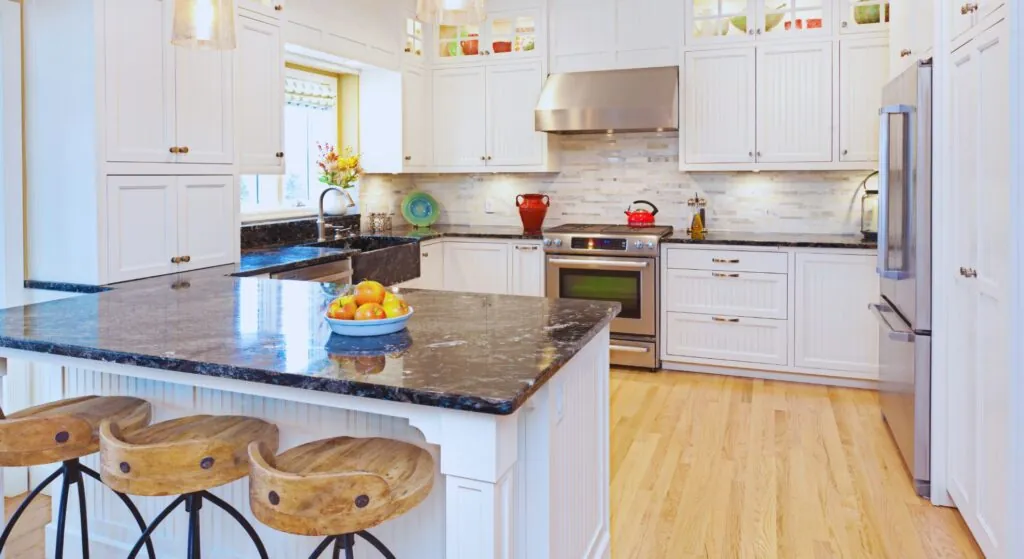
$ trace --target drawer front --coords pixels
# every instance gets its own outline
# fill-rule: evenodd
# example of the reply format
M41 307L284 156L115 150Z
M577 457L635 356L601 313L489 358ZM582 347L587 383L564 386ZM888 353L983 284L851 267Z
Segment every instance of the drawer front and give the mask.
M671 269L688 269L755 272L784 274L788 274L788 257L787 253L721 250L687 249L668 248L667 253L667 267Z
M787 321L737 317L729 317L669 312L666 321L665 341L666 353L672 356L779 365L788 365L787 338Z
M788 319L788 275L776 274L679 269L669 269L666 273L666 310L676 312L774 319Z

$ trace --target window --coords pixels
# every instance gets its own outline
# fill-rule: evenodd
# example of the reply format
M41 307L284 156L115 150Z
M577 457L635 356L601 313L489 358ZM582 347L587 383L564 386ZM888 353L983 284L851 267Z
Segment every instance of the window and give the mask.
M266 175L250 175L241 177L241 203L243 213L259 213L283 211L315 207L323 187L319 181L319 173L316 163L319 156L318 143L339 145L338 76L320 74L289 68L286 72L284 134L285 168L286 174L282 176Z

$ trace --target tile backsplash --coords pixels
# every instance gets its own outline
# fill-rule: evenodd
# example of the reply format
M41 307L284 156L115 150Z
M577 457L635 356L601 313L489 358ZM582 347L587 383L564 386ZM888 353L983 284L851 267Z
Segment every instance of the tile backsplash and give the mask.
M551 196L551 208L545 222L545 227L566 223L624 223L624 212L633 200L649 200L659 207L658 222L686 230L692 214L686 202L696 193L708 200L708 227L713 230L792 233L855 234L860 230L860 184L868 171L818 172L763 172L681 173L678 169L678 138L676 134L635 134L571 136L561 139L561 173L529 174L395 175L375 175L363 177L360 204L364 212L399 211L402 198L409 192L420 189L434 196L443 208L440 223L458 225L520 225L514 201L517 194L542 193Z

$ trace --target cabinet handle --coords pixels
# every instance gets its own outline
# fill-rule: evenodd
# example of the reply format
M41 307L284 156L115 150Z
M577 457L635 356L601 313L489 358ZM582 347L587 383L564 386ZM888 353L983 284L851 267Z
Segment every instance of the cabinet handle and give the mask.
M900 52L900 57L903 58L911 55L912 51L909 49L902 49Z
M963 277L968 278L977 278L977 271L971 268L961 267L960 269L960 273Z
M754 29L752 28L748 30L748 35L754 35Z
M740 259L731 259L717 258L713 258L712 261L713 263L730 264L736 264L740 263Z
M422 255L423 258L429 257L429 253L427 252L423 252Z
M528 246L518 245L515 249L522 251L537 251L538 247L534 245Z
M481 156L481 161L486 161L487 159L487 157L485 156Z
M759 35L763 34L762 33L762 29L761 28L757 28L756 30L756 34Z
M179 153L184 154L188 154L190 150L188 150L190 149L186 146L179 148Z
M180 258L180 261L184 263L188 263L191 261L191 257L189 256L184 256Z
M848 154L848 150L847 149L843 149L841 154L844 156L846 156Z
M736 323L740 322L740 318L732 318L716 317L712 317L712 320L716 322L731 323Z
M412 157L410 156L405 156L404 159L406 161L411 161L412 159Z
M712 272L712 276L716 278L739 278L741 274L735 273L733 273L729 274L717 272Z
M284 152L278 152L274 155L278 158L282 158L285 156Z
M843 28L847 28L848 26L848 22L846 21L842 21L841 23L841 27Z
M752 151L748 152L748 156L752 158L753 156L754 158L754 153L755 152Z
M181 153L180 152L180 148L176 147L173 147L169 148L170 153L175 154Z
M180 257L172 257L171 259L171 263L174 264L179 264L182 262L182 258Z
M762 155L763 154L759 151L758 152L757 150L756 155L759 159Z
M492 156L488 156L485 158L489 161L492 160Z
M278 4L274 6L274 10L277 11L281 11L283 10L283 6L280 4Z

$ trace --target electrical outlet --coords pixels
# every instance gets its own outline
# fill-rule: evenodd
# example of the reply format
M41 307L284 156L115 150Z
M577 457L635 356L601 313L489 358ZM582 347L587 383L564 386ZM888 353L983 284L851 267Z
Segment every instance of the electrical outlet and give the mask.
M492 198L488 198L485 200L484 209L485 213L491 214L495 213L494 202Z

